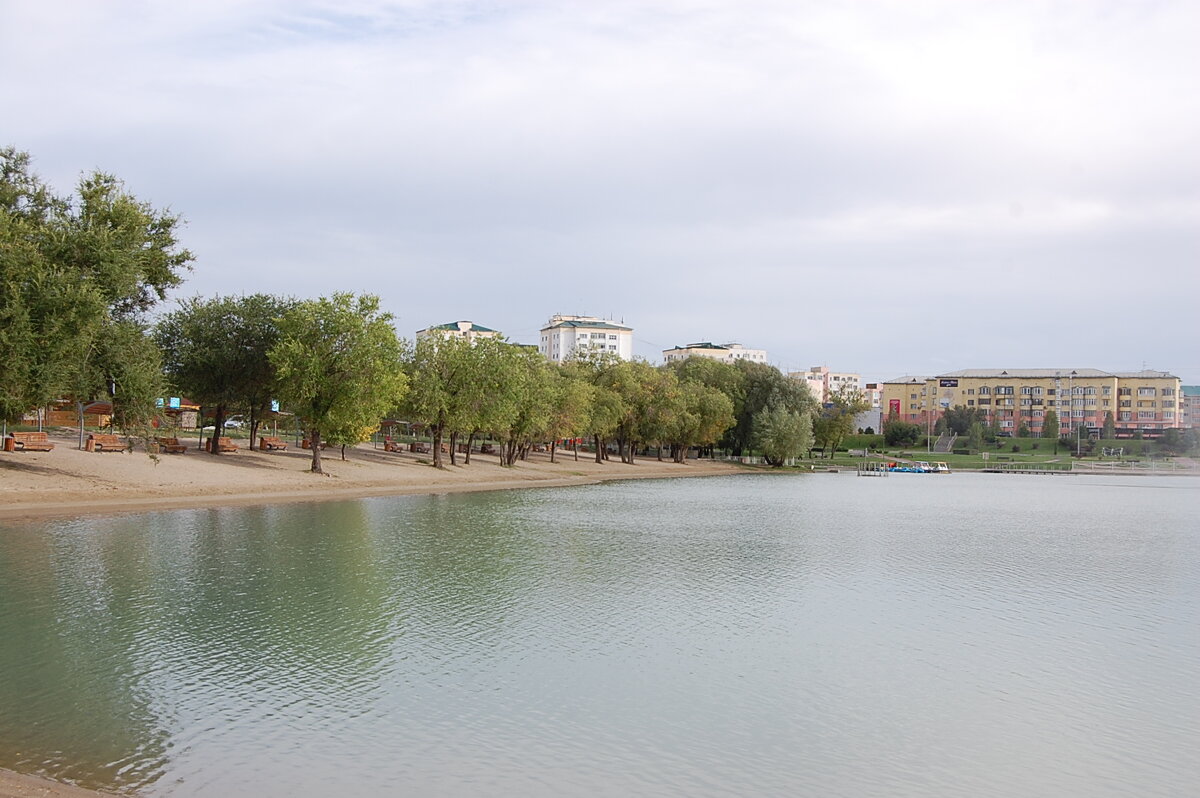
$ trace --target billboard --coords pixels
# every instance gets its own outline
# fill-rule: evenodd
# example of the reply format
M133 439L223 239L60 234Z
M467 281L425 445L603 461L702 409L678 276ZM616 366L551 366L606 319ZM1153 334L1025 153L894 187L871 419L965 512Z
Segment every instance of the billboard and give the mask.
M901 400L897 399L890 399L889 402L889 414L899 415L901 410Z
M939 387L948 388L958 388L958 379L939 379Z

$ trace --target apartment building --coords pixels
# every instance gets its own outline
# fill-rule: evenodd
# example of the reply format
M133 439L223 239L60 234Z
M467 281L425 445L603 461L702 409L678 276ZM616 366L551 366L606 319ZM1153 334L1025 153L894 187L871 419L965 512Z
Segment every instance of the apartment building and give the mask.
M739 343L716 344L709 342L700 342L675 347L661 352L666 363L683 360L689 357L703 357L731 363L741 360L763 363L767 362L767 350L753 349L745 347Z
M968 369L930 377L904 376L882 383L884 418L893 416L931 428L946 409L958 406L980 409L989 423L996 423L1002 431L1015 435L1024 425L1035 438L1040 436L1046 410L1055 409L1062 434L1102 429L1107 412L1112 413L1118 436L1127 437L1140 433L1155 438L1164 429L1181 426L1182 387L1179 378L1162 371L1110 372L1085 368L1066 369Z
M578 353L603 352L615 355L624 360L631 360L633 356L633 327L596 317L556 314L541 328L538 348L540 353L552 362L561 363Z
M421 337L436 335L463 338L472 343L479 338L500 338L501 334L499 331L479 325L471 321L465 320L436 325L417 331L416 336Z
M1200 428L1200 386L1182 386L1181 390L1182 394L1180 410L1181 411L1180 426L1187 428Z
M861 375L854 373L831 372L826 366L814 366L806 371L790 372L789 377L803 382L809 389L817 401L822 404L830 402L830 396L847 386L857 389L861 388Z

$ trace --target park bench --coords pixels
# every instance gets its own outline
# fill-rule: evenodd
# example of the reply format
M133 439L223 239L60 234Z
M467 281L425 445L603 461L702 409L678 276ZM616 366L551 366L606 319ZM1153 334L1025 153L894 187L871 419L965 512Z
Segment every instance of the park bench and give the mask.
M232 442L231 438L225 437L218 437L216 438L210 438L210 451L215 441L218 452L235 452L239 451L240 447Z
M287 450L287 443L278 437L268 436L259 436L259 446L260 450Z
M301 444L302 448L311 450L311 443L310 439L306 438L301 438ZM324 441L320 441L320 449L325 450L328 446L328 442Z
M126 451L128 447L117 435L95 433L97 434L90 434L85 444L85 451L118 452Z
M410 451L416 453L430 453L431 449L430 445L426 443L413 441L415 442L410 443Z
M403 446L389 438L384 440L384 452L393 452L398 453L403 451Z
M55 444L49 442L47 433L43 432L12 432L9 436L13 441L11 450L18 451L49 451L53 450Z
M176 438L172 437L158 437L156 440L159 450L168 453L185 453L187 447Z

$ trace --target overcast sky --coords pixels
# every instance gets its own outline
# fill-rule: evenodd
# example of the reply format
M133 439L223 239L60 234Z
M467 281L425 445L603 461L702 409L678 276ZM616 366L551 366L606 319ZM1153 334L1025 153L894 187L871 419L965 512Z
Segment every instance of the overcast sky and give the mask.
M272 292L310 298L340 290L378 293L406 336L427 325L469 318L529 344L552 313L599 314L635 327L635 353L658 362L663 348L709 339L767 349L772 363L792 371L820 364L874 379L984 367L1157 368L1200 385L1197 302L1200 292L1200 2L754 2L420 2L331 1L79 2L8 0L0 27L0 142L32 153L35 170L63 194L95 167L118 175L138 197L184 216L183 243L198 256L180 296Z

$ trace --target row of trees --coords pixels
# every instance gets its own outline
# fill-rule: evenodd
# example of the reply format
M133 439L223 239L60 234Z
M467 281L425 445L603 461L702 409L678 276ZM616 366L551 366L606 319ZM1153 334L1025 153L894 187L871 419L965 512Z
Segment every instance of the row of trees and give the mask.
M231 412L249 413L252 439L273 397L301 419L312 451L314 471L320 471L320 442L351 444L368 438L385 415L420 424L433 439L433 465L443 467L442 443L448 439L451 463L457 463L459 441L466 441L467 463L473 441L485 436L501 442L500 458L510 466L536 443L550 442L552 460L559 439L592 440L598 462L612 445L623 462L633 463L638 451L651 447L681 463L690 448L719 444L737 454L755 448L776 466L814 446L814 433L832 447L850 431L861 400L845 394L827 411L819 412L806 388L767 365L745 362L730 364L696 358L662 367L608 356L583 357L560 366L548 363L535 349L488 338L469 342L458 337L426 336L411 344L399 340L375 297L339 294L327 299L296 301L261 295L236 298L192 299L164 316L153 332L171 385L213 409L218 430Z

